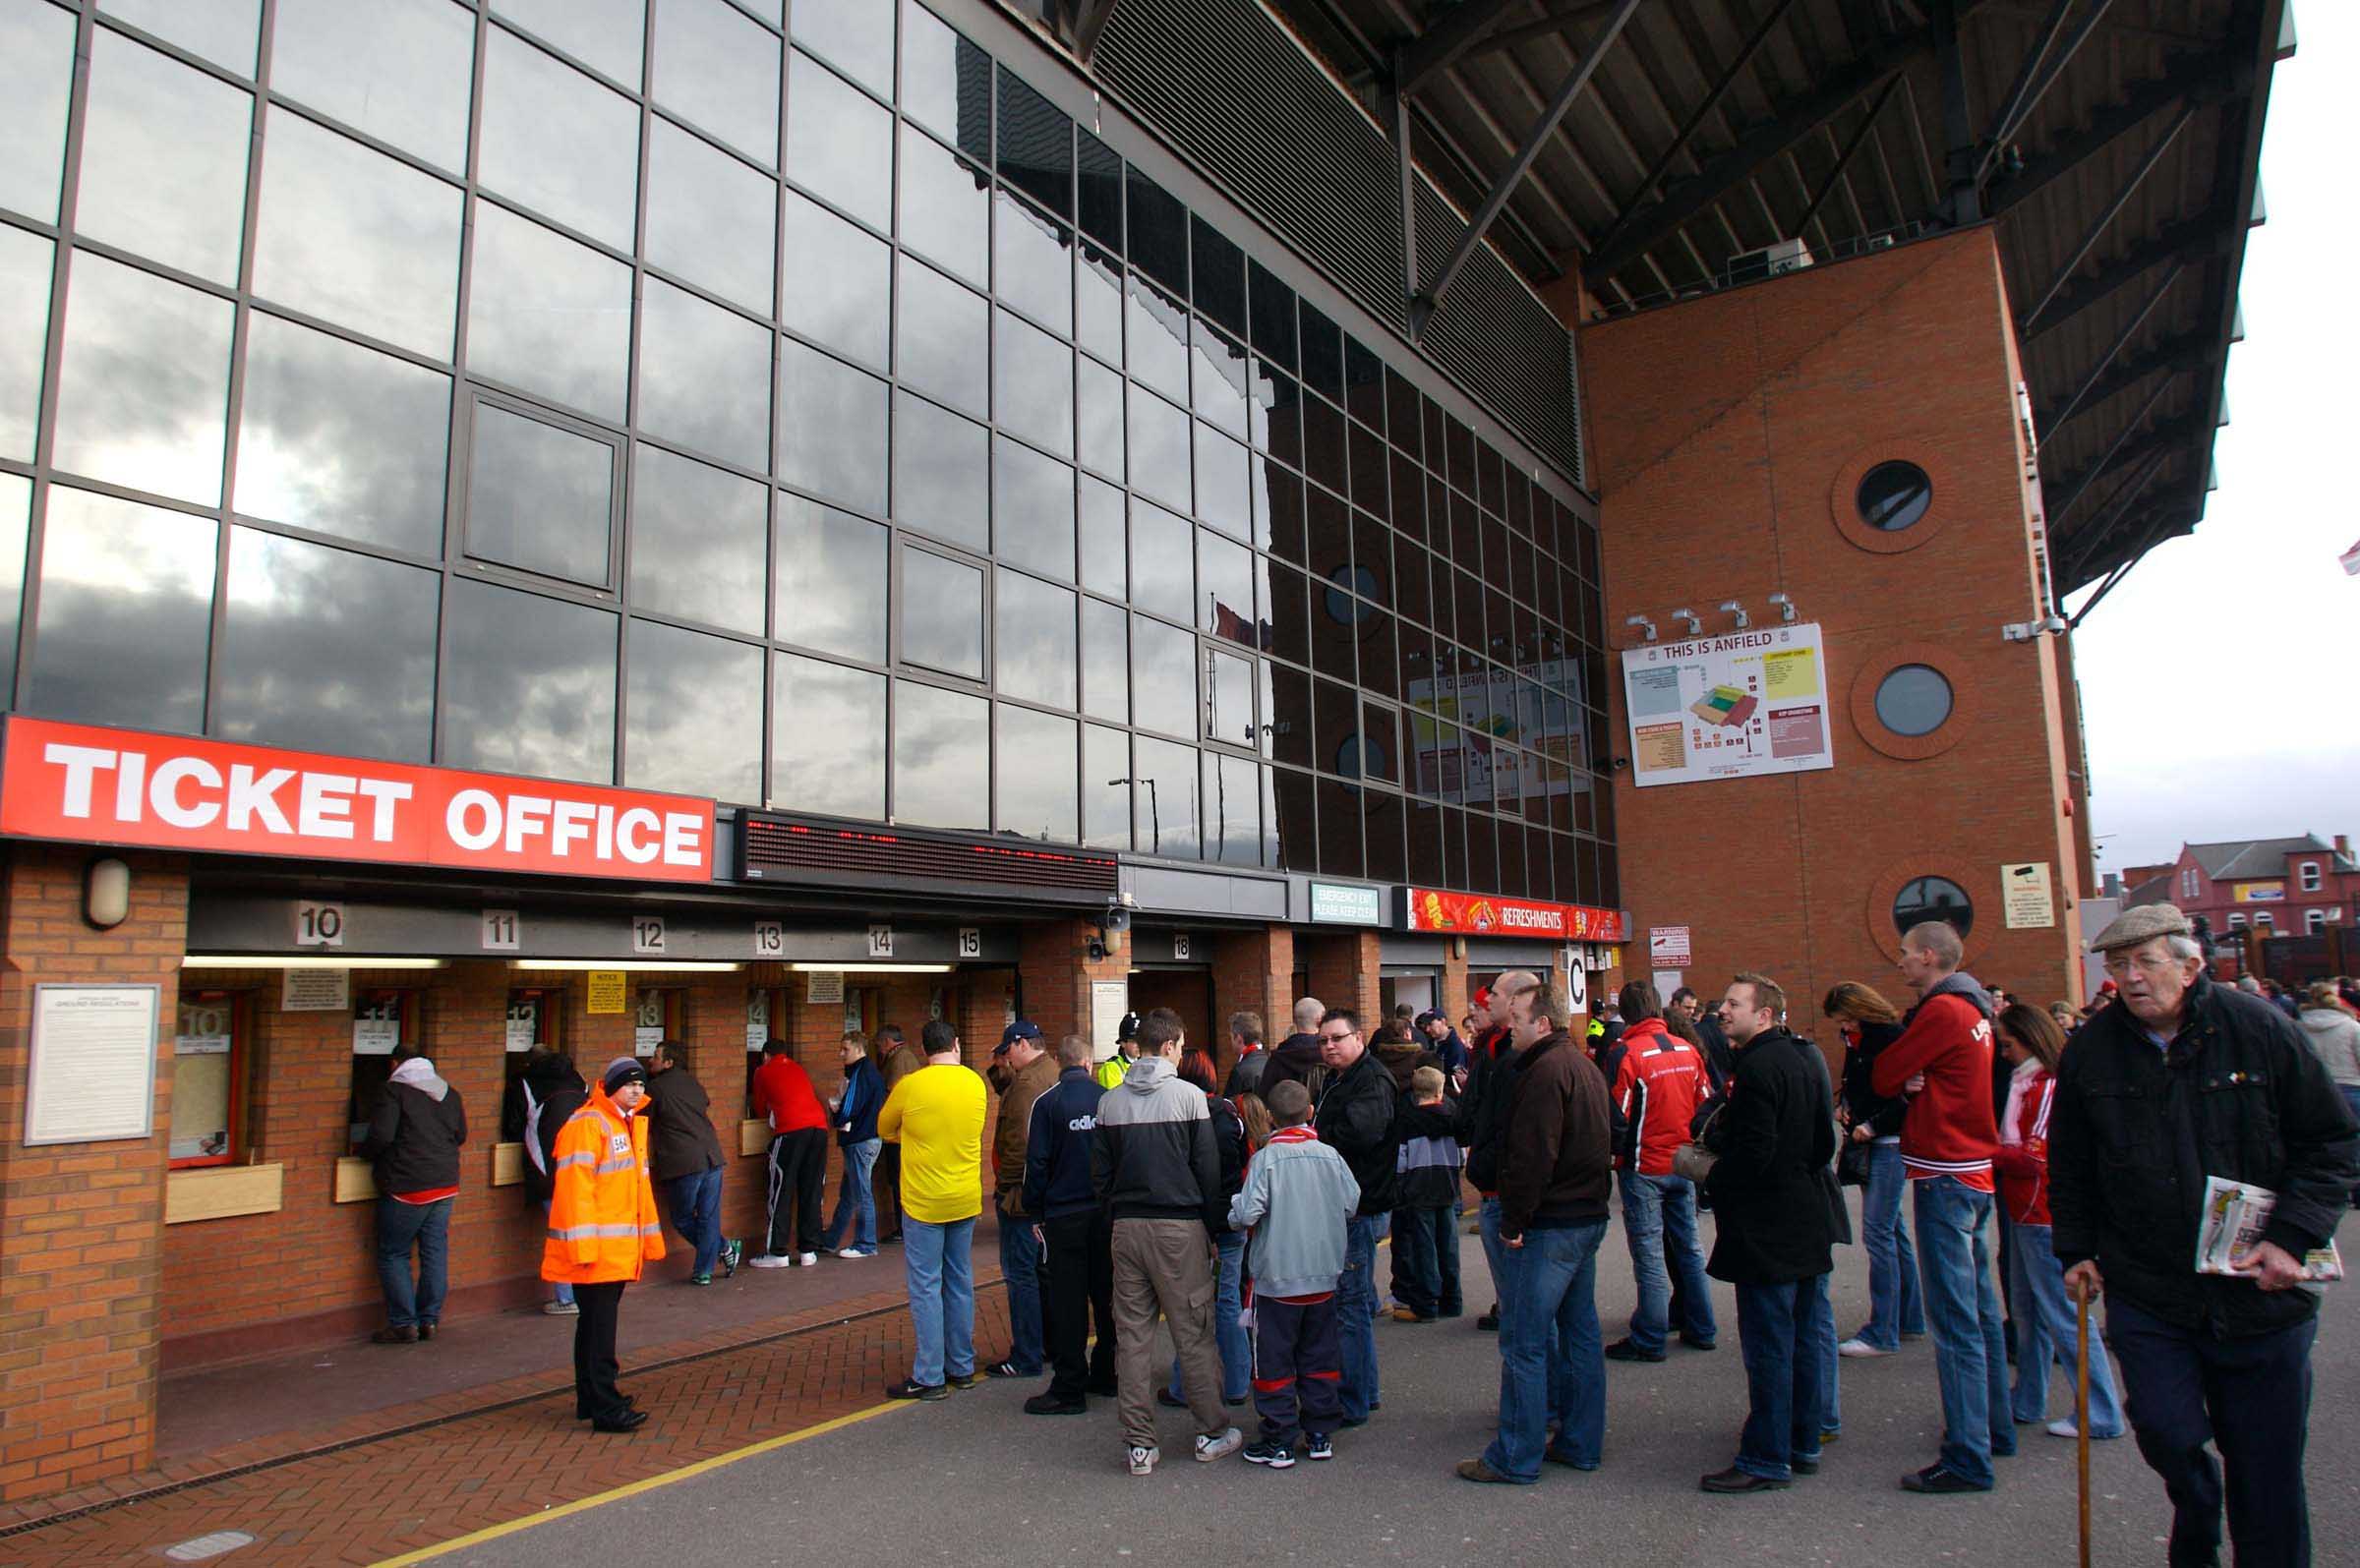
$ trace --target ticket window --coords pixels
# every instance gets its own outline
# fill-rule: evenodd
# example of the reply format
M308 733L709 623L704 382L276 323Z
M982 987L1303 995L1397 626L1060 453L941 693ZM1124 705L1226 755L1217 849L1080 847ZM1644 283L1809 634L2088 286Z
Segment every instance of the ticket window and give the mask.
M243 1152L247 1107L248 1009L244 994L223 991L182 992L175 1035L169 1164L174 1169L232 1164Z
M781 987L751 987L747 992L744 1039L746 1062L744 1117L752 1119L752 1079L761 1063L761 1052L766 1041L775 1036L784 1038L788 1023L787 992Z
M685 993L678 988L644 987L633 998L633 1048L635 1056L642 1059L650 1057L658 1045L667 1039L680 1040L684 1034Z
M538 1044L560 1049L563 1014L562 989L552 987L513 988L508 992L503 1028L503 1086L511 1086L520 1081L533 1048Z
M390 1077L393 1050L403 1046L422 1046L420 993L414 990L363 989L354 994L351 1092L349 1104L348 1139L356 1148L366 1134L368 1122Z

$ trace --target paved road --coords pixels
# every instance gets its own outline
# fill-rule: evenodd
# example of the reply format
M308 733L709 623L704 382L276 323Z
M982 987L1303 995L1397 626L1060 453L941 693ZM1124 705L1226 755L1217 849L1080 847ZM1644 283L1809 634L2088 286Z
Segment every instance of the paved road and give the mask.
M1652 1366L1611 1365L1607 1464L1586 1477L1551 1467L1534 1488L1479 1487L1454 1479L1449 1467L1488 1441L1497 1404L1497 1342L1465 1321L1426 1326L1380 1323L1385 1407L1369 1426L1339 1436L1336 1461L1274 1474L1236 1462L1193 1464L1183 1413L1164 1412L1164 1464L1150 1480L1125 1475L1110 1400L1082 1419L1026 1418L1017 1407L1032 1388L998 1385L890 1414L440 1558L449 1564L564 1566L642 1559L657 1542L671 1568L803 1563L1121 1563L1131 1568L1168 1564L1473 1564L1595 1557L1667 1565L2037 1565L2074 1561L2074 1445L2028 1426L1993 1494L1928 1499L1899 1492L1898 1475L1933 1458L1940 1423L1929 1343L1885 1360L1844 1362L1844 1431L1818 1476L1782 1494L1721 1499L1697 1492L1696 1477L1729 1463L1745 1403L1729 1289L1716 1286L1724 1348ZM2360 1563L2360 1405L2346 1303L2331 1300L2319 1343L2310 1486L2320 1563ZM2093 1446L2095 1561L2160 1564L2168 1512L2159 1487L2128 1439ZM1603 1247L1599 1298L1613 1336L1631 1300L1627 1255L1617 1228ZM1839 1251L1838 1325L1849 1333L1865 1311L1864 1260L1857 1248ZM1470 1300L1487 1297L1481 1249L1466 1240Z

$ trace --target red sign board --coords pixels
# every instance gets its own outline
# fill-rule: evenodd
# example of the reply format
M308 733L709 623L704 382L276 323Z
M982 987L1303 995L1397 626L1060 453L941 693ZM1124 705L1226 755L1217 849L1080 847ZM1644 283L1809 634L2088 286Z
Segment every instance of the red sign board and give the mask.
M19 718L9 718L0 762L0 835L185 850L686 883L712 880L714 802L674 795L289 751L251 745Z
M1408 889L1408 925L1411 930L1498 936L1528 936L1574 942L1621 942L1627 937L1627 923L1622 911L1519 899L1413 888Z

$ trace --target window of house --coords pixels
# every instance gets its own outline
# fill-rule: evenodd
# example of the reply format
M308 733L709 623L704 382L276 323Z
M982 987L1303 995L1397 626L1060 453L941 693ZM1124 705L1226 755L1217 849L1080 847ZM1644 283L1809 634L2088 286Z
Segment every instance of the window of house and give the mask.
M2231 913L2228 917L2228 925L2232 928L2241 928L2247 924L2247 916L2242 913Z
M2324 928L2327 918L2327 911L2318 907L2305 911L2306 933L2314 935L2319 934Z
M2254 925L2265 930L2274 930L2274 914L2270 911L2260 911L2254 917Z
M2317 862L2302 862L2298 868L2300 891L2307 893L2314 893L2320 890L2322 882L2321 868Z

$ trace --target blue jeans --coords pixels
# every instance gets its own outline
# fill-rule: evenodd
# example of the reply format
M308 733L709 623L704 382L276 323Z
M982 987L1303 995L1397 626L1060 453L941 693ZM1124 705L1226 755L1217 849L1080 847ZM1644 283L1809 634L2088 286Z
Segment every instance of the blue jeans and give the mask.
M1830 1291L1832 1279L1823 1277L1815 1299L1809 1303L1802 1331L1810 1336L1822 1351L1819 1428L1822 1434L1840 1433L1842 1427L1839 1378L1841 1359Z
M1000 1264L1007 1291L1011 1337L1008 1361L1023 1376L1038 1376L1044 1365L1044 1347L1041 1269L1043 1249L1029 1218L998 1208L998 1241Z
M1509 1481L1528 1484L1538 1481L1545 1446L1576 1469L1594 1470L1601 1461L1605 1423L1605 1364L1595 1301L1596 1255L1608 1223L1603 1218L1566 1227L1527 1230L1522 1249L1509 1249L1508 1279L1503 1282L1501 1401L1498 1432L1482 1461ZM1552 1422L1558 1429L1552 1446L1547 1431Z
M2015 1422L2036 1423L2045 1420L2052 1360L2072 1382L2078 1373L2079 1323L2052 1248L2052 1226L2021 1223L2014 1226L2011 1258L2018 1316L2019 1347L2012 1409ZM2117 1438L2125 1431L2121 1406L2103 1342L2094 1323L2090 1334L2090 1434L2094 1438Z
M946 1374L965 1377L974 1374L974 1290L971 1247L975 1218L936 1224L905 1216L904 1243L906 1276L915 1342L911 1379L923 1387L943 1384Z
M1869 1261L1870 1316L1857 1337L1882 1352L1898 1350L1902 1334L1923 1334L1925 1327L1923 1302L1918 1260L1902 1211L1902 1196L1908 1183L1897 1141L1872 1143L1868 1179L1862 1197L1862 1236Z
M1217 1262L1212 1327L1222 1372L1222 1399L1229 1404L1240 1403L1248 1397L1253 1354L1246 1329L1239 1322L1242 1301L1242 1275L1247 1234L1234 1230L1216 1239ZM1167 1389L1174 1399L1185 1399L1181 1361L1175 1354Z
M1633 1346L1650 1354L1663 1352L1668 1337L1673 1269L1679 1272L1684 1321L1680 1327L1689 1338L1710 1345L1717 1335L1704 1254L1698 1241L1694 1190L1688 1181L1676 1175L1652 1176L1625 1172L1620 1179L1625 1233L1636 1280L1638 1303L1628 1326Z
M1374 1321L1378 1306L1374 1283L1374 1261L1378 1242L1390 1225L1388 1213L1353 1217L1348 1224L1345 1267L1337 1283L1336 1296L1342 1377L1341 1401L1345 1423L1362 1423L1381 1400Z
M1990 1261L1986 1237L1995 1198L1949 1176L1912 1181L1920 1266L1944 1418L1940 1465L1960 1478L1985 1489L1995 1484L1992 1456L2012 1454L2016 1446L2010 1404L2002 1310Z
M872 1252L877 1249L876 1211L872 1187L872 1173L882 1146L881 1138L871 1138L842 1146L843 1166L839 1195L835 1210L823 1233L823 1247L834 1251L850 1229L856 1247Z
M554 1301L560 1304L572 1305L575 1300L571 1283L557 1280L554 1284ZM545 1202L544 1207L545 1221L549 1215L551 1206L550 1202Z
M1504 1311L1507 1300L1506 1277L1509 1266L1505 1259L1506 1250L1499 1234L1502 1210L1501 1199L1488 1195L1481 1198L1478 1213L1479 1236L1489 1269L1494 1281L1494 1300Z
M405 1203L387 1194L378 1200L376 1235L377 1265L390 1327L438 1324L446 1293L447 1230L453 1199L445 1198L425 1204ZM417 1253L417 1274L413 1285L410 1257L414 1246Z
M1824 1417L1821 1407L1826 1374L1822 1362L1834 1357L1833 1343L1813 1326L1819 1317L1832 1318L1827 1301L1827 1274L1800 1281L1762 1285L1740 1283L1736 1288L1741 1354L1748 1383L1749 1407L1735 1467L1747 1474L1769 1480L1791 1480L1793 1463L1818 1460Z
M704 1171L674 1177L664 1184L675 1229L694 1248L693 1275L700 1277L710 1277L721 1248L720 1208L724 1167L716 1166Z

